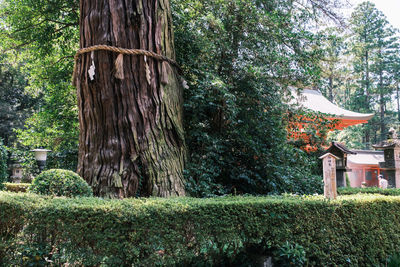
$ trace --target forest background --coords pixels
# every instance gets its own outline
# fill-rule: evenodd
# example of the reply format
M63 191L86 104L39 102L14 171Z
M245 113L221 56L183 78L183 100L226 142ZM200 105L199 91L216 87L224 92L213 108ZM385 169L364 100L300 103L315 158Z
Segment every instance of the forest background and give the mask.
M358 112L376 114L368 124L355 126L330 134L328 139L343 142L351 148L369 149L374 144L384 139L390 127L398 128L400 117L399 90L400 75L399 31L391 26L384 15L370 2L361 2L347 20L340 15L341 9L348 7L344 1L235 0L231 1L216 0L172 0L172 5L177 61L181 66L188 84L184 94L186 144L189 150L185 173L188 191L194 196L202 197L236 193L263 194L289 192L305 194L322 192L320 163L317 157L318 153L307 153L301 149L305 144L287 138L287 128L296 118L296 114L308 112L288 104L289 86L318 89L331 101L344 108ZM76 170L79 129L75 89L71 84L73 57L79 45L79 0L3 0L0 7L0 48L2 52L0 67L0 136L13 158L22 159L28 173L34 172L32 154L28 151L39 146L51 149L48 167ZM323 125L323 136L316 135L315 127L306 130L313 143L322 148L330 124L320 121Z

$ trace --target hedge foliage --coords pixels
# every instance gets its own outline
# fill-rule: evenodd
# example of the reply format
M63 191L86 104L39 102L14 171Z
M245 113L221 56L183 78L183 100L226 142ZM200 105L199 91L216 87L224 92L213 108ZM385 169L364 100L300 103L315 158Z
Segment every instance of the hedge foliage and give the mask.
M379 194L389 196L400 196L400 189L394 188L390 188L384 189L376 187L359 188L341 187L339 189L338 187L338 192L340 195L344 195L363 194Z
M385 263L387 258L400 250L400 197L374 196L369 195L345 196L336 201L326 201L320 197L225 197L209 199L197 199L189 198L106 200L95 198L56 198L25 193L0 192L0 266L21 266L30 261L45 261L46 257L59 267L68 261L72 266L203 266L217 266L240 265L240 261L249 258L256 258L256 254L270 255L274 251L283 254L298 252L298 261L305 255L308 266L372 266Z
M28 188L31 184L29 183L4 183L5 187L5 190L12 192L26 192Z
M85 197L94 196L91 188L84 179L77 174L73 172L68 170L58 169L50 169L39 174L32 182L31 186L29 187L29 191L34 193L47 195L60 196L74 197L81 196Z

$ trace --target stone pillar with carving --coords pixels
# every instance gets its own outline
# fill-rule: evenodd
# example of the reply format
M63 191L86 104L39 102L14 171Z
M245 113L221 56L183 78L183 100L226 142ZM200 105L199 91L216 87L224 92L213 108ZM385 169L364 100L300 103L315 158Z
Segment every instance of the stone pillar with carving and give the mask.
M330 153L326 153L319 158L323 160L323 167L324 189L324 194L325 198L332 199L336 199L337 195L336 174L336 162L339 158L336 156Z

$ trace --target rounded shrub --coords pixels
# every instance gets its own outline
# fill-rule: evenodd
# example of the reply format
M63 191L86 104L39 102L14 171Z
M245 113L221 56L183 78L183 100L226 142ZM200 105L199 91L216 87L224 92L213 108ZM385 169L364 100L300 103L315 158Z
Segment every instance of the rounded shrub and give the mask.
M73 172L68 170L58 169L52 169L43 172L36 177L32 182L32 184L29 188L29 191L34 193L48 195L60 196L75 197L80 196L84 197L86 196L88 197L93 195L92 190L85 180L77 174Z

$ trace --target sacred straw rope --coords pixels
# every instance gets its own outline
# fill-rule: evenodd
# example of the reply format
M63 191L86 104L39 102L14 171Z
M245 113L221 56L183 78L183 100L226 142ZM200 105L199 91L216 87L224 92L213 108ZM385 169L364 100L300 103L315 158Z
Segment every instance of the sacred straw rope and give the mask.
M182 71L180 67L177 62L167 57L150 51L139 49L129 49L111 46L105 45L96 45L85 48L79 49L75 55L74 58L74 63L73 78L72 80L75 85L76 80L77 70L77 66L80 54L81 55L89 52L101 50L106 51L110 51L121 54L132 55L141 55L150 57L160 61L165 61L169 63L171 65L177 68L178 71L181 75Z

